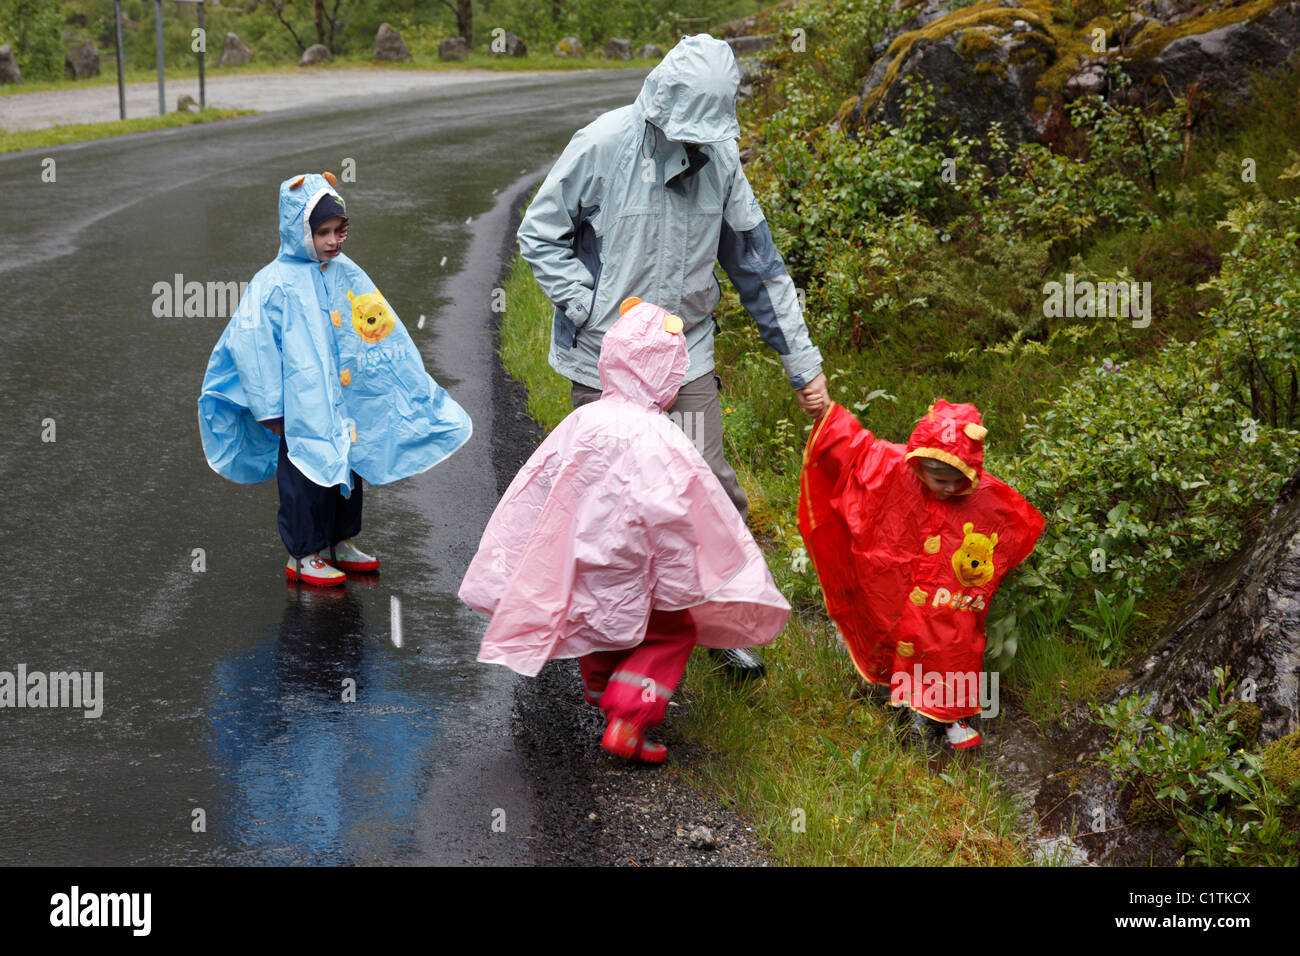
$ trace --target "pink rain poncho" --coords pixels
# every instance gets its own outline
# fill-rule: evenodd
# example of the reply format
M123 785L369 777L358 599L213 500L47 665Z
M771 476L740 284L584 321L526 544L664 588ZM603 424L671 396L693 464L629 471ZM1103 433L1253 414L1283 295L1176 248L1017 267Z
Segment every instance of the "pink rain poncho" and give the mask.
M730 500L691 441L662 413L680 388L688 361L680 320L653 304L625 304L626 312L605 336L598 365L603 397L572 412L546 439L519 472L495 510L458 593L465 604L492 617L477 660L503 664L524 675L535 676L547 660L636 647L643 639L651 610L691 609L699 645L724 648L768 644L784 626L791 607L775 587L762 555Z

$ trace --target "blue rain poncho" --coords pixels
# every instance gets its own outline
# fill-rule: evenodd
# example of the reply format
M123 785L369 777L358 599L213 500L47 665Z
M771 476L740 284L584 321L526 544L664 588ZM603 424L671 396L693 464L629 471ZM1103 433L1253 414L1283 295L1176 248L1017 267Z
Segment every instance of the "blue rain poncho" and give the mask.
M316 256L309 219L316 204L327 193L339 198L327 178L313 173L282 182L279 195L280 248L276 259L256 274L210 357L198 402L200 430L207 462L216 472L238 483L258 483L276 475L279 438L260 422L283 417L289 460L313 482L324 487L338 485L350 496L353 471L372 484L383 484L423 472L450 455L472 435L469 415L427 374L413 340L366 273L345 254L325 263Z

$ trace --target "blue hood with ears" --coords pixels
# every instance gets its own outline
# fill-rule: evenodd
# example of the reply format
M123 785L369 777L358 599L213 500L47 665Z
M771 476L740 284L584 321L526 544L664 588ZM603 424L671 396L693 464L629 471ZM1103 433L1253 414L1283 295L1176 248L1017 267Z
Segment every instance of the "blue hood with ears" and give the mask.
M315 252L310 223L311 214L319 200L326 194L332 195L346 210L346 204L329 180L323 174L308 174L284 181L280 187L278 208L280 244L279 257L317 262L321 261Z

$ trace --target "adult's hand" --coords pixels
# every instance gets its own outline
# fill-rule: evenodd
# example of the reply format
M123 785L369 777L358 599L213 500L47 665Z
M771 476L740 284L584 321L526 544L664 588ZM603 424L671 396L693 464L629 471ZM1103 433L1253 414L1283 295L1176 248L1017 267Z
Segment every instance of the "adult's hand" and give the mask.
M820 418L828 408L830 403L827 380L824 374L819 372L818 376L797 392L798 397L801 407L806 414L815 419Z

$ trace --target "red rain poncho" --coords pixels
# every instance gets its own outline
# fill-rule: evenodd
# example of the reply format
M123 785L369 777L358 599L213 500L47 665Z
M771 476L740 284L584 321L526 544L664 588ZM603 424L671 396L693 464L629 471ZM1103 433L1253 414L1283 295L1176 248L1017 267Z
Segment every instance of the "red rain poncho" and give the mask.
M643 640L650 611L690 608L700 645L723 648L768 644L784 625L790 608L775 586L761 554L732 503L691 441L662 412L680 388L688 360L680 321L657 306L643 303L630 307L604 337L599 363L602 398L572 412L545 440L519 472L494 511L458 594L469 606L492 617L477 660L504 664L526 676L535 676L547 660L634 647Z
M805 452L799 504L799 527L821 582L829 615L837 625L859 672L871 683L892 685L892 699L937 720L950 721L973 715L981 709L978 695L985 643L984 622L991 599L1005 575L1031 553L1045 523L1041 514L1013 489L982 469L984 428L975 406L937 401L919 422L906 447L878 439L844 408L834 404L811 433ZM966 485L955 495L942 501L928 490L917 471L920 457L936 459L962 471Z

